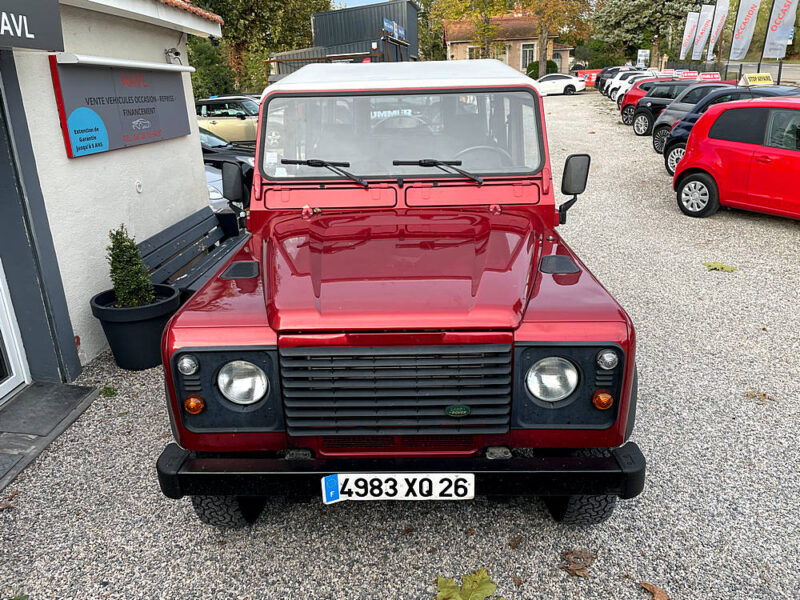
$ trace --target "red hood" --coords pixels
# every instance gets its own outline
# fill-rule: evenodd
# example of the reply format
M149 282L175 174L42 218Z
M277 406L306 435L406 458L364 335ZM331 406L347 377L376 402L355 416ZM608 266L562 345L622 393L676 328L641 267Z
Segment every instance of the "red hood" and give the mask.
M531 213L509 210L495 216L485 209L472 211L431 210L406 212L395 210L324 215L308 220L296 216L276 222L262 253L269 322L276 331L312 331L412 329L512 329L520 323L530 292L538 246Z

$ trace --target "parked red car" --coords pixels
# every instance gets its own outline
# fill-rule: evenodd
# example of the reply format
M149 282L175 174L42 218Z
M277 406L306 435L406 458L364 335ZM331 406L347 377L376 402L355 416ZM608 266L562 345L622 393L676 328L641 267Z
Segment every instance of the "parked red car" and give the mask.
M686 214L693 217L706 217L715 213L721 206L725 206L795 218L800 218L800 115L800 97L779 97L732 102L711 106L698 121L691 133L684 157L678 164L673 182L679 208Z
M467 500L475 496L543 496L555 519L574 524L593 524L609 517L618 498L635 497L644 487L645 459L631 437L637 396L635 333L631 319L561 238L557 229L587 182L589 155L568 157L560 192L571 199L556 207L542 100L528 77L495 60L441 62L308 65L268 88L262 103L248 226L253 237L178 312L165 331L162 350L170 417L176 442L167 446L156 465L162 490L169 498L191 497L199 519L218 526L242 526L255 517L268 497L294 495L330 503L345 500ZM234 201L241 192L241 169L224 164L224 196ZM281 144L267 145L274 123L282 125Z
M620 108L621 119L625 125L632 125L633 123L636 106L639 100L645 96L655 82L666 81L672 81L673 77L662 77L660 78L648 78L635 83L632 88L628 91L622 99L619 106Z

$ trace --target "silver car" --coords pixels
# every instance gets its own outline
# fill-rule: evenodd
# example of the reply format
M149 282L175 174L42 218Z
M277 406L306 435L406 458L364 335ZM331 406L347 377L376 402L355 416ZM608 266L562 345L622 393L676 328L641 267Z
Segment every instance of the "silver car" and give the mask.
M665 108L654 123L652 137L654 150L659 154L663 153L664 144L674 124L680 120L691 111L693 107L709 93L714 90L724 87L735 87L718 81L691 85L684 90Z

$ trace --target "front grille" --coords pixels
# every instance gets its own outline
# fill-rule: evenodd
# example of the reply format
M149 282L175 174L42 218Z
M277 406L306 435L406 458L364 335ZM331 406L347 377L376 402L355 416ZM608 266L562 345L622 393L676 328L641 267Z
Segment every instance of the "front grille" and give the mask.
M429 448L460 449L473 447L473 437L469 435L414 435L392 436L379 435L373 436L354 436L343 435L339 436L327 436L323 438L323 448L327 450L346 450L399 448L416 449Z
M331 436L501 434L509 430L512 366L511 346L506 344L411 347L315 347L285 348L280 350L280 366L287 430L291 436ZM453 406L469 407L469 414L458 417L448 416L446 409Z

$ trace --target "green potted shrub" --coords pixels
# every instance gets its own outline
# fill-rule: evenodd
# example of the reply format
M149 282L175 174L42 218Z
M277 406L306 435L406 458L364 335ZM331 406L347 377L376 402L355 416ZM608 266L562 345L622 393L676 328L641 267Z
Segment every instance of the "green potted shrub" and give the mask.
M181 303L178 289L168 285L155 285L150 281L147 270L135 242L128 234L123 224L119 228L109 232L110 244L107 248L107 258L109 262L113 289L102 292L91 299L90 304L94 316L100 320L116 362L120 367L131 370L141 370L157 366L161 361L160 345L163 329Z

